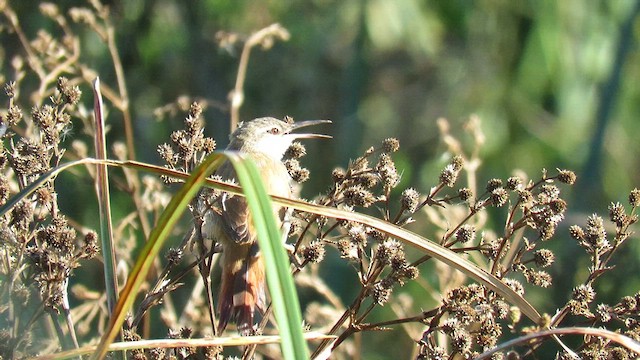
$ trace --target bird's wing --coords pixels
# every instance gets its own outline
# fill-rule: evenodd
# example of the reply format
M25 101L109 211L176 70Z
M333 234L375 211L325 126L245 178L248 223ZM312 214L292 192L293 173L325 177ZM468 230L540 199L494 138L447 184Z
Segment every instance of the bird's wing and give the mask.
M250 214L249 207L245 199L239 196L232 196L222 199L223 212L222 210L221 219L222 227L224 231L231 240L237 243L247 243L253 241L254 238L250 230Z

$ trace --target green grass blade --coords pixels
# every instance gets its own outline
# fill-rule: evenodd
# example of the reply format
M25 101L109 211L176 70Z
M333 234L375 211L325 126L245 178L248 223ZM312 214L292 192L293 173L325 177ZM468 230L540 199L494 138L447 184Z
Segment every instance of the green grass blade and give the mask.
M113 237L113 228L111 214L110 196L107 166L99 163L96 167L96 190L98 199L100 224L100 239L102 247L103 263L107 304L110 314L112 311L117 301L118 293L118 286L116 274L116 266L115 251ZM103 105L99 78L96 78L93 85L94 97L94 113L96 133L95 136L95 145L96 157L101 160L106 160L106 151L105 128L103 118Z
M261 180L261 176L256 166L238 153L227 153L228 159L233 165L250 207L255 228L258 235L258 239L266 270L268 286L280 335L282 339L281 347L284 359L308 359L309 355L302 329L302 317L296 290L291 273L289 260L282 243L280 229L275 217L271 200Z
M108 326L100 341L92 359L102 359L106 355L109 346L115 338L121 327L127 313L132 306L139 288L143 283L154 260L171 231L192 199L204 183L206 177L210 174L225 160L221 154L211 154L194 171L180 189L174 196L163 212L156 227L152 231L135 264L122 291L113 312Z

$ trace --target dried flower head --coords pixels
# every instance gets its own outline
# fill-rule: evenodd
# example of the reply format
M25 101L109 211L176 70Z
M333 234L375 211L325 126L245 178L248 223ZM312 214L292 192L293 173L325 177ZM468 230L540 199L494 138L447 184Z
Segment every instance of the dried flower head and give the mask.
M596 295L595 290L591 286L587 284L583 284L573 289L572 295L572 299L581 302L586 303L590 303L594 300Z
M580 241L584 239L585 235L584 231L580 226L576 225L572 225L569 229L570 236L576 240Z
M379 158L379 160L375 168L382 180L385 191L389 191L396 186L400 182L400 177L398 173L394 163L390 155L386 153L382 153Z
M631 206L636 207L640 206L640 189L634 188L630 193L628 199Z
M398 151L400 145L398 139L394 138L388 138L383 141L382 146L383 151L388 153L392 153Z
M458 174L458 172L452 164L448 164L442 171L440 175L439 181L446 186L450 187L454 186L457 180Z
M459 172L463 168L464 164L464 158L460 155L455 155L451 160L450 164L452 165L455 171Z
M508 178L506 188L509 190L516 190L521 188L522 186L522 180L520 177L516 176L511 176L513 177Z
M494 179L491 179L487 182L486 189L489 192L491 192L498 188L502 187L503 183L501 179L496 178L492 178Z
M379 305L383 305L388 302L392 292L392 283L386 279L379 282L374 285L371 294L372 298L373 296L373 301Z
M574 184L576 180L576 176L574 172L569 170L558 170L559 172L558 177L558 181L569 185L573 185Z
M491 201L491 204L497 207L501 207L505 205L507 203L508 199L508 193L505 189L501 187L497 187L491 191L490 197Z
M7 97L11 98L15 97L16 93L16 83L15 81L11 81L11 82L6 83L3 89Z
M545 249L541 249L534 252L534 261L537 266L542 267L547 267L554 263L555 259L555 256L551 250Z
M403 191L401 197L401 203L404 209L405 209L410 213L414 213L416 210L419 203L419 198L420 194L416 190L412 188L408 188Z
M307 181L309 178L310 173L308 169L301 167L299 161L296 159L290 159L283 161L292 179L297 182L300 183Z
M473 194L473 192L468 188L462 188L458 191L458 195L462 201L466 202L470 200L472 198Z
M286 151L284 155L285 160L286 159L299 159L305 156L306 154L306 149L302 143L296 141L292 143Z
M346 177L346 172L344 169L340 168L335 168L332 172L332 179L334 183L337 183L343 181Z
M360 185L356 185L348 188L344 190L343 194L345 203L350 206L355 206L368 207L373 204L376 200L375 196L371 192Z
M312 242L307 246L302 247L301 250L302 255L305 260L311 263L317 263L321 262L324 258L325 254L325 250L324 243L317 240Z
M471 242L475 240L476 231L475 226L468 224L464 224L456 231L455 235L456 239L459 243L464 244Z
M352 241L361 246L366 246L367 244L367 239L368 237L365 229L364 226L360 225L361 224L357 224L351 227L350 226L348 233L352 240Z
M551 286L552 283L552 279L550 274L544 271L539 271L530 269L526 269L523 273L527 282L533 285L545 288Z
M14 126L19 123L19 121L23 118L23 114L22 110L19 106L15 105L13 105L9 107L9 108L6 115L4 117L0 117L3 123L7 123L5 124L9 126Z
M375 256L378 261L384 264L390 264L391 258L395 257L399 253L397 252L402 252L402 246L397 240L391 239L383 242L376 247Z
M342 239L338 241L337 246L340 253L341 258L350 260L354 260L358 258L358 249L356 244L349 239Z
M167 253L166 257L168 262L171 264L176 264L180 262L183 256L183 250L179 248L170 248Z
M626 224L627 220L627 216L625 212L624 206L618 202L616 203L611 203L608 208L609 212L609 216L611 221L616 224L617 227L622 227Z

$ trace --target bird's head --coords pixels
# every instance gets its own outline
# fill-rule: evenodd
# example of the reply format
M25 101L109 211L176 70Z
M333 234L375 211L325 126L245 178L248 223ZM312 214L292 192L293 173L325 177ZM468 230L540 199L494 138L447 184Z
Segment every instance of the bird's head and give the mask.
M270 117L264 117L240 123L238 127L230 136L230 143L228 149L249 153L254 152L265 154L273 158L280 160L294 140L306 138L331 138L331 136L314 133L295 133L292 131L302 128L315 125L327 123L331 123L331 120L313 120L297 122L289 122Z

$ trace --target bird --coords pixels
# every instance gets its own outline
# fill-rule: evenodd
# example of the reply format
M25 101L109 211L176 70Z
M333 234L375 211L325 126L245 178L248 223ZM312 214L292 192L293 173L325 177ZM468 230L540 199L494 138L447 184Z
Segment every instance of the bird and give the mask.
M221 263L222 271L218 301L219 318L217 328L219 334L223 333L229 322L235 322L240 335L251 335L254 331L254 321L256 310L265 313L265 273L256 234L252 224L250 209L244 197L225 193L220 198L220 210L206 212L202 230L203 237L215 240L222 245ZM226 151L235 151L253 160L259 171L268 194L284 197L292 197L292 180L283 161L284 154L295 140L306 138L331 138L327 135L308 133L292 133L296 129L332 122L328 120L311 120L298 122L286 121L271 117L264 117L240 123L231 136ZM236 174L230 162L226 162L214 173L223 180L234 181ZM279 213L278 219L282 220L282 208L274 204L274 211Z

